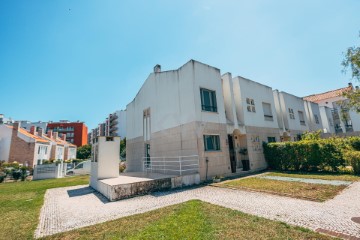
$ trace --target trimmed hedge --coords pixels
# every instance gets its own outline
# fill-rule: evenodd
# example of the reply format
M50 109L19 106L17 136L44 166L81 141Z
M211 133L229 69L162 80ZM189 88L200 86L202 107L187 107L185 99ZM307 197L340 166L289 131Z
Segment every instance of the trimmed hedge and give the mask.
M345 158L348 164L352 166L354 174L359 175L360 175L360 151L347 151L344 155Z
M320 140L306 140L295 142L269 143L264 143L264 155L271 169L288 171L286 170L305 171L328 171L337 172L339 168L345 166L345 162L342 151L342 146L347 144L339 144L339 139L322 139Z

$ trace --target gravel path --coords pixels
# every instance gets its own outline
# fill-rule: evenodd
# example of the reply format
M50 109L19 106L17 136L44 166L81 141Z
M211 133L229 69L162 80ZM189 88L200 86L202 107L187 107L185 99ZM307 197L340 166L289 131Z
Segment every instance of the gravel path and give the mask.
M350 220L353 217L360 217L360 182L356 182L351 185L340 194L331 200L321 203L255 192L251 192L214 187L209 186L190 189L161 192L116 202L109 202L103 197L87 186L81 186L51 189L46 191L44 205L41 210L40 221L35 233L35 237L40 237L91 225L135 214L141 213L179 203L193 199L198 199L203 201L274 220L279 220L291 224L306 227L315 230L319 228L360 238L360 225Z
M318 184L337 185L335 186L343 185L349 185L353 182L349 181L331 180L314 179L298 178L291 177L273 176L260 176L257 178L261 178L275 180L284 181L297 182L310 183L314 184Z

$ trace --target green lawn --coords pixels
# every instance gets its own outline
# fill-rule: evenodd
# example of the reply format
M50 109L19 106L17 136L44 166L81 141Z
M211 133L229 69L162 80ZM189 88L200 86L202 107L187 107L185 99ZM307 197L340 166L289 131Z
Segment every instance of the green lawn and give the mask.
M298 182L291 182L275 180L259 178L255 177L250 177L248 178L244 178L233 180L226 181L218 183L213 185L221 187L227 187L246 190L251 190L270 193L280 195L316 201L324 201L332 198L336 196L339 192L347 187L343 185L339 186L320 184L314 184Z
M313 179L332 180L350 181L354 182L355 181L359 181L360 179L360 177L358 176L347 174L339 174L319 173L300 173L296 172L292 173L291 172L287 173L279 172L271 172L266 175L268 176L276 176L287 177L302 178Z
M334 239L314 232L307 229L291 226L281 222L273 221L250 215L237 211L217 206L197 200L193 200L184 203L156 210L142 214L135 215L63 233L50 236L45 239L115 239L217 239Z
M40 210L43 204L45 191L48 189L53 188L70 186L88 184L89 180L89 176L75 176L77 177L72 177L57 179L8 183L4 183L0 184L0 212L1 216L0 233L0 239L32 239L35 230L38 223L38 221Z

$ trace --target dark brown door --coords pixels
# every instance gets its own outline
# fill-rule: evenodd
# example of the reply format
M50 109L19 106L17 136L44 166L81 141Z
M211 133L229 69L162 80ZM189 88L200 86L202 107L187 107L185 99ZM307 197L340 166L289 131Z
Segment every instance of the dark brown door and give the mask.
M233 136L229 134L228 137L229 151L230 159L231 169L232 173L235 173L236 171L236 162L234 149Z

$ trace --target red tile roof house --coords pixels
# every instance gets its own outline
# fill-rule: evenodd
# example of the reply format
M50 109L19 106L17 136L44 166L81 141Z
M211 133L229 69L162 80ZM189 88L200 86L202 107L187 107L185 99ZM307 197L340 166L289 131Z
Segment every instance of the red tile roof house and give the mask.
M14 123L12 127L4 124L0 124L0 160L4 160L7 162L17 162L26 166L32 167L40 161L45 160L49 160L50 156L50 142L25 130L21 128L19 123Z
M50 159L59 160L67 160L74 159L76 158L76 154L77 146L66 141L66 137L65 133L60 139L58 136L58 132L54 132L51 130L48 131L47 135L44 134L42 129L39 129L37 135L50 142L51 144L51 150ZM29 130L32 131L32 128Z
M303 98L305 100L313 102L318 104L320 108L321 114L321 120L322 118L324 128L328 128L330 133L342 133L353 132L357 133L360 132L360 115L353 110L347 111L347 121L341 119L340 114L342 108L338 103L347 99L347 98L342 95L345 93L354 90L353 86L350 82L347 87L341 88L318 94L314 94ZM358 89L357 85L355 89Z

